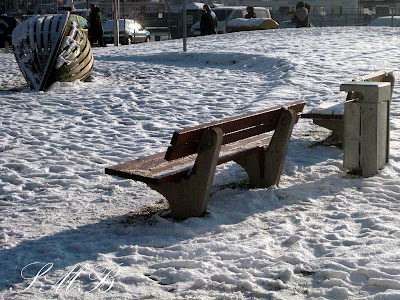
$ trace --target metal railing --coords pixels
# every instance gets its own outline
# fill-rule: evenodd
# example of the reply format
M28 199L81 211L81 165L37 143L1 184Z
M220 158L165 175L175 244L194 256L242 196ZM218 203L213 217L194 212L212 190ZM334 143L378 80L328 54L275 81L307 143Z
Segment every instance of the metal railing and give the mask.
M326 14L324 15L310 14L310 21L314 26L319 27L347 26L366 26L372 21L376 19L384 16L385 15L369 14L346 13L344 14ZM291 19L290 15L276 15L272 18L279 23L286 21ZM391 17L392 22L388 22L386 26L397 27L395 20L396 15L386 15L386 17Z

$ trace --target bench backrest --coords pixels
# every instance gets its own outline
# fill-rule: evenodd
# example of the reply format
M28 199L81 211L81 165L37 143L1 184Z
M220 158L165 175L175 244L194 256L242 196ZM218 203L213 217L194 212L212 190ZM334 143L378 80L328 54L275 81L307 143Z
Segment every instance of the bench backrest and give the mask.
M395 79L393 71L389 71L391 72L379 72L371 74L358 78L357 78L352 81L362 81L381 82L390 82L391 84L391 93L393 93L394 83L395 83ZM357 93L353 92L349 92L346 98L346 102L348 100L353 100L357 98L359 98L358 97Z
M165 157L166 160L173 160L197 153L200 142L204 132L207 128L216 127L220 128L223 132L223 140L222 145L227 144L241 140L264 133L275 130L282 112L283 107L294 110L298 114L303 110L305 103L303 102L295 102L287 105L267 109L256 112L233 117L180 130L174 132L173 136L170 143L171 145L167 150Z

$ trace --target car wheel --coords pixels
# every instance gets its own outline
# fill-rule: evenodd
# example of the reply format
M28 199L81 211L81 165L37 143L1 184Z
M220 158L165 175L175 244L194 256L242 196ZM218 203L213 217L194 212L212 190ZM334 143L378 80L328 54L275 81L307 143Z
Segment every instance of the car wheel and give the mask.
M126 40L126 45L128 45L132 44L132 38L130 35Z
M150 36L147 36L146 38L146 42L150 42Z

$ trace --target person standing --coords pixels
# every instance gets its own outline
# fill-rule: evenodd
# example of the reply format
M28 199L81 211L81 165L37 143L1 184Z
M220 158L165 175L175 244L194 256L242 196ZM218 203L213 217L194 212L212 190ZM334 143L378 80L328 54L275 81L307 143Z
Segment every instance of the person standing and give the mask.
M308 10L305 6L305 3L303 2L298 2L296 6L296 10L293 16L292 21L292 22L296 24L296 28L305 27L310 27L309 14Z
M88 32L89 40L92 46L97 42L101 47L105 47L104 36L103 28L101 11L99 7L93 4L90 4L89 9L90 9L89 18L89 27Z
M216 34L217 32L217 28L218 22L217 18L215 14L207 4L203 5L203 9L200 21L200 29L201 35L207 35Z
M244 18L249 19L253 18L257 18L255 13L254 10L254 6L250 5L251 6L247 6L246 9L247 14L244 17Z

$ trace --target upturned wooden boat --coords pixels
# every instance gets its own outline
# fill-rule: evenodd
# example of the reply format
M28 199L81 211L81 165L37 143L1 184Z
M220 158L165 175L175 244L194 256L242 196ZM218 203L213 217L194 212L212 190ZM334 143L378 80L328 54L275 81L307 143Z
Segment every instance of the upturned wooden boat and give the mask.
M226 27L227 32L251 31L256 30L260 30L277 29L279 25L277 22L270 18L254 18L250 19L240 18L239 18L229 21Z
M44 91L48 89L51 84L57 81L61 81L65 82L77 80L85 80L92 74L94 61L91 47L87 37L78 27L78 24L70 20L70 14L67 12L63 14L34 16L22 23L14 29L12 36L15 57L24 76L31 88L40 91Z

